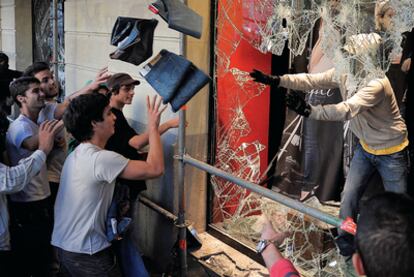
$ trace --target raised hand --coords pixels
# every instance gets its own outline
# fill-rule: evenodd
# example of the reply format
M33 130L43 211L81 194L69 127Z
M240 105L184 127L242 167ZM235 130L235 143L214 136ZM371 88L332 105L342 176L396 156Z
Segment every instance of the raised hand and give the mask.
M48 155L52 149L54 144L54 140L57 133L58 133L63 129L64 125L62 120L59 121L55 120L50 120L52 121L47 120L40 125L39 130L38 136L39 140L39 145L38 149L43 151Z
M264 84L269 85L273 85L278 86L280 82L280 77L278 76L273 76L267 75L260 71L254 68L252 72L250 72L250 75L253 79L253 81Z
M108 68L107 66L99 70L94 80L90 85L89 89L91 90L95 90L99 88L99 85L106 82L111 76L112 75L108 72Z
M155 127L158 132L158 126L159 128L161 114L163 113L167 106L161 106L162 98L157 95L153 96L152 101L151 101L149 96L147 96L147 104L148 124L148 128L150 129Z

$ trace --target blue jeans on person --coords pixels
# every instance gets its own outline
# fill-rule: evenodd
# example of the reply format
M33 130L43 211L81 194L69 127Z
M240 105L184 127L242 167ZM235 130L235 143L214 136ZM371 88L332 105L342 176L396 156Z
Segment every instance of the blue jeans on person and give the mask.
M356 149L351 163L349 172L346 180L344 189L342 193L340 211L340 217L343 219L350 216L356 222L359 206L359 202L368 185L368 181L376 169L381 177L385 191L399 193L405 193L407 189L408 159L408 153L406 149L393 154L385 155L377 155L371 154L365 151L359 143ZM337 239L337 244L342 255L349 256L354 253L353 237L342 230L338 230L339 235Z
M163 49L159 54L159 57L155 64L150 65L151 69L144 77L147 81L163 99L164 104L170 102L173 111L175 112L181 108L185 104L203 87L210 81L210 77L190 62L183 57L167 51Z
M124 277L150 277L146 269L140 253L139 252L131 238L131 233L128 233L122 240L114 242L114 244L121 268Z

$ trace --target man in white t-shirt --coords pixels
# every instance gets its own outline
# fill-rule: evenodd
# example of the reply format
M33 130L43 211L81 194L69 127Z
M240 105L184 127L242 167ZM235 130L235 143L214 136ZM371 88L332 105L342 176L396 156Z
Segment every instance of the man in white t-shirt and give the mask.
M73 276L120 276L120 272L106 237L106 217L112 200L116 178L120 177L131 180L155 178L163 174L164 164L162 146L158 129L160 120L160 116L164 109L160 109L161 98L154 98L152 102L147 98L149 143L150 147L146 161L129 160L118 154L104 149L107 141L113 134L116 117L111 111L107 97L97 93L80 96L71 102L63 119L67 130L81 143L67 158L63 167L60 186L56 200L55 209L55 219L52 237L52 245L57 246L62 271Z
M50 269L50 257L51 253L50 238L52 226L51 221L52 217L49 199L50 191L47 175L46 165L44 163L38 174L32 178L22 191L10 195L11 225L10 231L12 239L11 244L16 263L14 267L16 271L16 276L48 276ZM20 77L10 84L10 90L15 103L19 106L21 114L10 126L7 133L6 142L6 147L11 165L16 166L21 160L30 156L39 146L39 124L47 120L55 119L56 105L46 105L44 99L44 94L40 89L39 81L33 77Z

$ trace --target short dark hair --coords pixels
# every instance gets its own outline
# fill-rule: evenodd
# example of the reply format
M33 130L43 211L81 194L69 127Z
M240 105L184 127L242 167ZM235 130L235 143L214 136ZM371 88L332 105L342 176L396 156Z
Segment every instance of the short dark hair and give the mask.
M372 197L363 204L358 221L357 228L356 241L357 249L362 259L365 272L368 277L397 276L414 276L414 200L407 195L387 192Z
M92 93L79 96L72 100L65 112L63 117L64 124L66 128L72 135L75 139L81 142L91 139L93 135L93 129L92 122L99 122L103 121L103 115L105 108L109 105L109 101L107 97L99 93L94 92Z
M37 61L39 62L35 62L31 65L26 68L23 73L23 76L33 76L39 72L46 70L50 70L50 66L47 62L41 61Z
M9 60L9 58L4 52L0 52L0 63L7 64L8 64Z
M11 82L9 86L9 89L14 102L21 108L21 104L17 99L18 96L25 96L25 92L29 89L31 84L35 83L36 84L40 84L39 80L33 77L29 76L23 76L25 77L20 77Z

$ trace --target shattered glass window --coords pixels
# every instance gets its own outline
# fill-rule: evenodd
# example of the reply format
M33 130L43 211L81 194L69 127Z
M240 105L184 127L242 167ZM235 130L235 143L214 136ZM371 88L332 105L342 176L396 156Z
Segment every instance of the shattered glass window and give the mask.
M266 73L270 73L272 55L281 56L286 46L290 52L290 68L295 58L304 54L308 60L312 52L315 22L322 22L318 42L321 56L332 63L338 80L346 75L347 97L351 97L359 89L375 78L383 77L392 64L400 64L404 33L414 28L414 0L371 1L365 0L332 1L314 0L217 0L215 49L215 82L217 117L215 161L214 166L248 181L258 184L265 180L271 162L283 162L291 173L281 177L298 184L303 174L300 161L290 154L290 147L304 151L301 139L303 118L295 115L287 119L284 129L284 139L276 156L267 160L268 142L254 122L254 118L267 111L269 104L263 105L268 99L270 91L268 87L253 82L249 76L250 71L260 65ZM214 193L212 215L213 224L241 242L254 248L260 236L260 217L264 214L270 218L276 230L292 232L292 236L283 243L284 255L291 258L304 276L341 276L340 260L333 242L332 227L259 196L227 181L213 176L211 180ZM315 197L308 199L307 204L338 216L338 206L321 205ZM346 121L339 135L347 137L348 125ZM349 154L343 158L349 160Z

